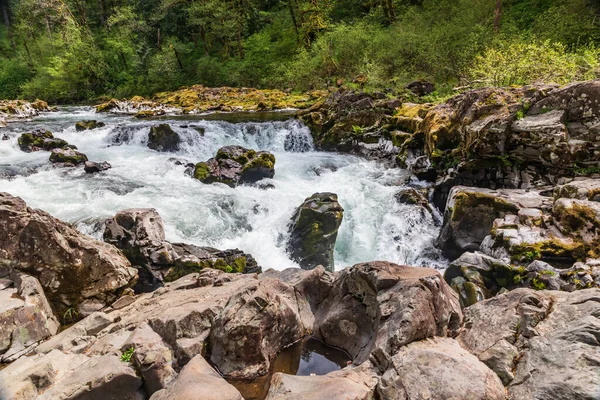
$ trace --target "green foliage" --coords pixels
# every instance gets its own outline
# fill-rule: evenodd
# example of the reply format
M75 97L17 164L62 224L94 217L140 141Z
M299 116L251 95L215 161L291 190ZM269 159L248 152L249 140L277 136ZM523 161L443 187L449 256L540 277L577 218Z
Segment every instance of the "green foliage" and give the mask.
M63 324L73 323L75 320L79 315L78 311L76 309L72 308L68 308L63 315Z
M495 2L488 0L396 0L392 1L304 0L273 1L257 0L193 0L182 2L167 0L121 0L117 2L86 0L14 0L2 3L12 23L9 31L3 23L0 27L0 98L41 98L53 102L68 102L105 97L144 96L193 84L239 86L301 90L328 88L343 80L345 86L368 91L387 89L403 92L406 84L416 79L435 81L438 91L417 101L425 102L443 99L451 95L455 86L498 85L521 85L539 81L560 83L599 77L600 5L589 0L527 0L502 2L501 32L495 32L493 24Z
M531 251L527 251L524 253L523 254L522 261L527 262L531 262L540 258L541 258L541 255L539 251L535 250Z
M478 81L485 85L505 86L516 85L522 85L537 82L544 82L565 83L576 80L594 79L598 74L600 52L593 47L580 48L577 52L569 52L566 46L560 43L553 43L548 40L543 42L532 42L524 40L516 40L506 39L489 48L475 58L475 62L469 69L467 74L470 81Z
M120 358L121 361L124 362L129 363L135 350L133 346L123 352Z
M542 290L546 289L546 285L541 281L536 278L535 277L532 281L532 285L534 289L538 290Z
M600 167L598 166L593 166L583 167L576 165L574 165L573 170L574 174L580 176L589 176L595 174L600 174Z

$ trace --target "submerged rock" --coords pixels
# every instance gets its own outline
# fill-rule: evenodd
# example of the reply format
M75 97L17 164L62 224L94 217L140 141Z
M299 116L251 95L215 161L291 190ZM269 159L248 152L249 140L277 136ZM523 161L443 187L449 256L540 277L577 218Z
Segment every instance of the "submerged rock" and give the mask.
M87 130L92 130L98 128L104 127L106 123L102 122L99 122L95 120L85 120L83 121L77 122L75 126L77 132L79 132Z
M150 132L148 136L148 142L147 146L151 149L158 151L165 152L173 152L179 150L181 139L177 133L173 131L169 124L161 124L156 126L151 127Z
M252 184L266 178L273 178L275 173L275 156L268 152L261 151L259 152L239 146L226 146L218 150L216 157L212 158L207 161L196 164L193 176L202 182L207 184L219 182L234 187L240 184Z
M165 281L173 281L193 272L198 272L206 268L220 269L226 272L243 273L252 273L261 271L253 257L237 249L223 251L212 248L179 243L171 243L166 241L162 219L155 209L130 209L121 211L105 222L104 241L121 249L134 266L138 267L140 272L140 280L136 289L143 291L154 290Z
M56 334L59 327L59 323L53 312L40 284L36 278L15 271L5 276L0 270L0 362L9 362L30 351L42 341Z
M86 161L84 165L84 169L86 173L90 174L99 172L107 170L111 168L111 166L108 162L104 161L99 163L95 162Z
M332 193L315 193L310 197L297 209L292 217L292 223L290 229L290 237L287 244L287 250L291 257L304 269L312 269L319 265L323 265L327 271L334 271L334 248L338 230L342 222L344 211L338 201L337 195Z
M118 298L119 294L127 287L135 282L137 275L127 259L114 247L84 235L69 225L54 218L45 212L28 208L24 201L7 193L0 193L0 264L22 271L38 278L55 311L61 316L71 308L71 313L82 317L107 305Z
M70 148L63 148L61 149L53 149L49 158L50 162L68 165L77 165L82 164L88 161L88 159L86 155Z
M59 138L55 138L51 132L43 129L39 129L32 132L22 134L18 139L18 144L21 150L25 152L33 152L41 150L49 151L55 149L59 149L69 145L67 142Z

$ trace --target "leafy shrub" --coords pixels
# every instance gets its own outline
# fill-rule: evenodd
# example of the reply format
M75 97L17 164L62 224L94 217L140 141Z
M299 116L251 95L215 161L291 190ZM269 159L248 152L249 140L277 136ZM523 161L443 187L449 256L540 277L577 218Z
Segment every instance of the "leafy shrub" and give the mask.
M526 42L522 40L503 40L494 46L489 48L476 58L473 66L469 69L467 74L470 81L478 81L482 84L499 86L522 85L538 82L566 83L575 80L593 79L599 75L599 60L600 52L593 47L589 47L577 52L569 52L564 44L547 41L541 42Z

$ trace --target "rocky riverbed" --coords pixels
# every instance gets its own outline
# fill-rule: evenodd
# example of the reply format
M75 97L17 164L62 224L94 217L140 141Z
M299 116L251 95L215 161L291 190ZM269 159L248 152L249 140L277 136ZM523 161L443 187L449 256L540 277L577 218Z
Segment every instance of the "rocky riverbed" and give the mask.
M77 109L8 126L0 151L3 155L0 208L0 361L8 365L0 371L0 399L153 399L593 399L600 396L598 322L600 286L600 81L567 85L480 89L461 94L441 104L414 104L382 95L340 91L298 112L296 120L254 123L179 119L176 114L201 111L209 91L197 89L188 109L166 109L173 100L167 93L156 97L146 111L175 114L157 121L122 114L145 111L112 103L118 114L93 114L91 110Z

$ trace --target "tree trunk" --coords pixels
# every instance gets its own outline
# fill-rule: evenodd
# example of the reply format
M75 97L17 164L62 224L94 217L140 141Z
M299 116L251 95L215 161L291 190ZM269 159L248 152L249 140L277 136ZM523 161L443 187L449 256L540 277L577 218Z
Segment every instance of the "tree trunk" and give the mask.
M103 27L106 23L106 7L104 1L105 0L98 0L98 2L100 9L100 18L101 24Z
M496 0L496 3L494 17L494 32L499 32L501 24L501 9L502 1L500 0Z
M6 26L8 34L13 50L15 50L16 46L12 32L11 27L10 21L7 4L7 0L0 0L0 4L1 10L3 17L4 23Z

